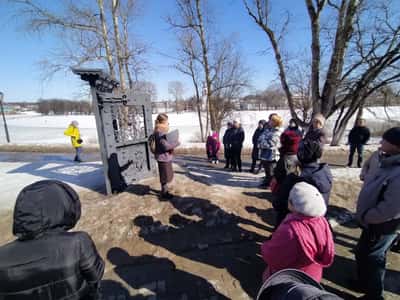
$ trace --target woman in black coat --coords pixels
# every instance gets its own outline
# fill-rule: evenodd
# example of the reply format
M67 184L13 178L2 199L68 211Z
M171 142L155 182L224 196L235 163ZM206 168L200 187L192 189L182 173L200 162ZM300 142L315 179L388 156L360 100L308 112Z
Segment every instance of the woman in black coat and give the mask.
M18 195L14 211L13 235L17 236L17 240L0 247L0 299L4 300L13 299L23 300L92 299L99 299L98 290L99 284L104 272L104 262L99 255L91 238L86 232L69 232L77 223L81 214L81 205L77 193L69 186L62 182L51 180L43 180L27 186Z
M258 126L255 131L252 138L253 149L252 150L252 164L250 169L249 172L254 173L257 161L258 159L259 161L259 156L258 139L264 130L264 126L266 122L266 120L261 120L258 122Z

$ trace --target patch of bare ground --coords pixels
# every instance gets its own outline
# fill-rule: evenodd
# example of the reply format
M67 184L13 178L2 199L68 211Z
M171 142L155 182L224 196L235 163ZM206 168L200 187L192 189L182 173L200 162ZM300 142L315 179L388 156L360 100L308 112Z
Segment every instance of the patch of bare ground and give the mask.
M269 191L258 187L261 175L228 172L220 166L207 164L203 158L185 156L178 159L175 167L175 179L171 190L176 196L168 201L159 198L159 184L157 179L149 179L130 186L126 192L109 197L95 192L82 193L82 217L76 229L88 231L93 238L101 255L106 261L106 270L102 286L104 299L205 299L250 299L255 297L261 283L261 275L265 266L260 256L260 245L271 233L274 223L274 213L270 202L272 196ZM350 289L348 282L355 268L353 249L359 236L359 229L348 218L354 210L361 182L355 178L335 178L331 199L330 216L335 222L336 256L334 265L325 271L323 283L327 289L340 295L346 299L353 299L358 295ZM400 278L400 255L392 252L388 255L387 291L385 299L398 299L400 292L398 283ZM11 214L0 218L1 233L10 230ZM0 243L11 240L11 234L1 234ZM333 156L328 159L335 161L344 160L343 155Z

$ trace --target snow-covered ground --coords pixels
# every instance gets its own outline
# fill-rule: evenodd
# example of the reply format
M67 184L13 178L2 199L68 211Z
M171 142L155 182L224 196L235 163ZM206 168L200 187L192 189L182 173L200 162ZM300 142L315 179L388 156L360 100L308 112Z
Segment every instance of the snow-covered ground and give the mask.
M72 120L76 120L80 123L81 134L83 139L86 144L97 144L97 134L95 120L94 116L73 115L63 116L42 116L35 113L27 113L18 115L7 115L7 121L11 142L14 144L46 144L50 145L63 144L70 144L69 139L62 134ZM200 132L198 122L197 113L193 112L179 114L173 113L169 114L171 129L179 129L181 142L181 147L201 147L203 146L199 141ZM259 119L267 119L270 113L275 112L281 115L285 121L285 127L290 117L289 110L276 110L274 111L241 111L233 112L230 117L225 120L225 123L230 120L239 119L245 131L245 146L251 146L251 138ZM367 121L367 125L376 130L381 130L387 122L387 116L382 106L364 110L364 117ZM400 107L391 107L386 109L389 116L392 120L400 120ZM0 128L0 144L6 142L4 129L1 123ZM334 124L335 116L331 116L326 126L330 133ZM380 139L373 139L371 143L377 143ZM221 136L226 128L225 127L221 129ZM350 128L354 122L349 122ZM157 115L153 115L153 121Z

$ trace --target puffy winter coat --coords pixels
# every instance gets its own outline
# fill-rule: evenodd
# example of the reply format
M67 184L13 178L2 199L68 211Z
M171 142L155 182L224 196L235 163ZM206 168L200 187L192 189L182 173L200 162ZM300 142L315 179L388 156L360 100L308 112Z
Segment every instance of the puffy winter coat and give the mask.
M155 158L157 161L164 162L169 162L173 160L173 151L178 145L179 147L179 141L175 142L177 143L172 143L168 142L166 137L166 133L163 132L155 129L154 133L156 145Z
M67 232L74 227L80 217L81 209L79 198L73 189L61 182L50 180L37 182L24 188L17 197L14 213L13 233L19 239L0 247L0 300L22 300L93 299L97 299L97 288L104 271L104 262L99 255L93 242L89 235L84 232Z
M217 156L221 145L219 140L218 139L218 133L214 132L211 136L208 136L206 143L206 147L207 155L211 157Z
M400 154L381 159L380 167L373 177L368 180L360 192L357 204L356 216L359 222L366 227L367 225L374 224L381 224L398 219L400 228L400 204L399 200L400 188Z
M330 193L332 188L333 178L332 174L328 165L324 163L309 163L301 167L301 171L300 176L307 180L304 180L316 187L322 195L327 206L329 203Z
M258 139L258 144L261 151L260 155L260 159L266 161L277 161L279 160L279 156L280 138L282 132L280 128L279 127L275 128L265 129Z
M277 196L273 200L273 206L276 210L288 212L288 200L290 191L296 183L304 181L316 187L319 191L323 197L328 207L330 194L332 188L333 178L332 174L328 165L323 163L309 163L301 166L301 171L299 177L295 174L289 174L284 180L280 187Z
M80 133L79 128L75 127L76 126L69 125L69 127L64 131L64 135L72 137L71 138L72 147L77 148L82 146L82 143L79 143L78 140L80 140Z
M226 146L230 146L231 142L231 140L232 134L234 129L232 128L227 128L223 136L223 144Z
M318 282L321 282L323 268L330 266L333 262L335 253L332 234L328 223L324 217L309 217L296 213L290 213L273 234L271 239L263 243L261 250L262 256L268 267L264 275L264 280L277 271L288 268L298 269L306 273Z
M361 170L360 177L361 180L364 181L364 184L369 181L369 179L373 178L379 169L382 156L381 152L378 150L373 153L363 165Z
M370 131L367 127L363 126L356 126L352 128L349 134L348 139L349 144L366 144L368 141L370 137Z
M230 137L230 142L232 147L235 148L241 148L243 144L245 138L245 134L243 128L241 127L237 128L233 128Z

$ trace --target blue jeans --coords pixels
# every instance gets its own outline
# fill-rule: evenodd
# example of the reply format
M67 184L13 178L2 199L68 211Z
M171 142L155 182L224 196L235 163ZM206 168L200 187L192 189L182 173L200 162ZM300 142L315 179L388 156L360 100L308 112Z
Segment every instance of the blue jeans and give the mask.
M362 156L363 148L364 145L362 144L350 144L350 151L348 161L348 166L351 166L353 162L353 156L354 156L356 149L357 151L358 156L357 165L359 167L361 167L362 162L363 158Z
M387 252L397 236L397 233L389 234L384 234L378 235L367 229L363 229L363 230L357 245L355 255L356 259L358 280L359 280L361 285L366 288L366 293L368 299L383 300L384 280L386 268L386 258Z
M82 161L81 156L80 156L82 152L82 147L77 147L75 148L76 154L74 160L75 161Z

